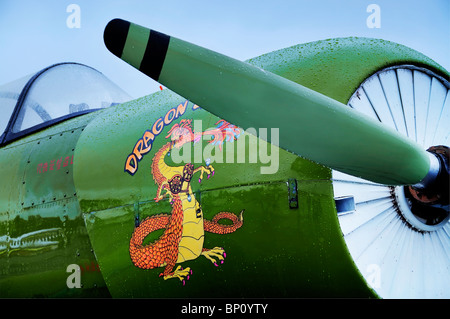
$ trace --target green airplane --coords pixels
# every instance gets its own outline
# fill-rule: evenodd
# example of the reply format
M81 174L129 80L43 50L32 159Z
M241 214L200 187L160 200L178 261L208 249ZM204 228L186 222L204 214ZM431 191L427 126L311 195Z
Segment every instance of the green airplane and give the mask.
M0 165L0 297L223 298L287 298L310 297L407 298L450 298L449 148L449 71L417 51L389 41L356 37L332 39L297 45L242 62L121 19L111 20L103 32L106 46L112 53L168 88L134 100L99 72L78 63L60 63L0 88L2 107Z

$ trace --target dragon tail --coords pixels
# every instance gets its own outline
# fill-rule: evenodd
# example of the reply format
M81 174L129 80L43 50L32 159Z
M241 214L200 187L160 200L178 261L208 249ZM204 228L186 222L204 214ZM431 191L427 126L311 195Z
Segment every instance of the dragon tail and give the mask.
M162 255L158 253L158 245L153 245L143 246L143 241L147 235L154 231L165 228L169 224L170 215L166 214L160 214L158 215L150 216L143 220L135 229L131 238L129 248L130 256L134 264L139 268L150 269L161 266L161 260L157 257Z
M218 234L228 234L233 232L240 228L243 224L243 216L244 210L242 210L238 216L232 213L228 212L221 212L214 216L214 218L210 221L204 219L204 227L205 231ZM220 224L218 220L227 219L233 223L231 225L225 224Z

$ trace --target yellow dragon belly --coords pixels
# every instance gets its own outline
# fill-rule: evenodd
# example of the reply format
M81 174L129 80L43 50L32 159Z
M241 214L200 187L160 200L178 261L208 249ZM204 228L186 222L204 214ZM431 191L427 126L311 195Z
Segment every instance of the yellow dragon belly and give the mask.
M182 228L182 237L179 244L177 264L189 260L195 259L201 255L203 249L204 235L204 229L203 214L200 207L189 187L189 193L180 193L180 198L182 202L183 212L184 212Z

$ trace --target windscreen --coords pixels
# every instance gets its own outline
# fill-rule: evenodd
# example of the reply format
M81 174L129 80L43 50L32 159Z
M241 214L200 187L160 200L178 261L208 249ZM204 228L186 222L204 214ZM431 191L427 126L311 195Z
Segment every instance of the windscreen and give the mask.
M20 79L7 84L2 85L0 88L0 134L4 132L7 126L11 116L13 112L20 94L22 90L26 84L33 75L34 74L27 76Z
M103 108L128 101L132 98L108 79L101 73L91 68L84 65L72 63L64 63L49 68L38 76L35 79L27 92L19 113L12 130L15 133L52 120L67 117L71 115L75 116L80 113Z

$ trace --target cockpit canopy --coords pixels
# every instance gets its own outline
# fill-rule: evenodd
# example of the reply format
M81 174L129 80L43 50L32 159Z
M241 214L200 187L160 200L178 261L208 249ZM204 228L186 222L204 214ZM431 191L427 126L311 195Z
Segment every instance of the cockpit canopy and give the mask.
M103 74L88 66L76 63L59 63L44 69L37 73L23 78L0 87L0 130L1 134L0 143L5 143L63 120L92 111L128 101L132 98L103 75Z

